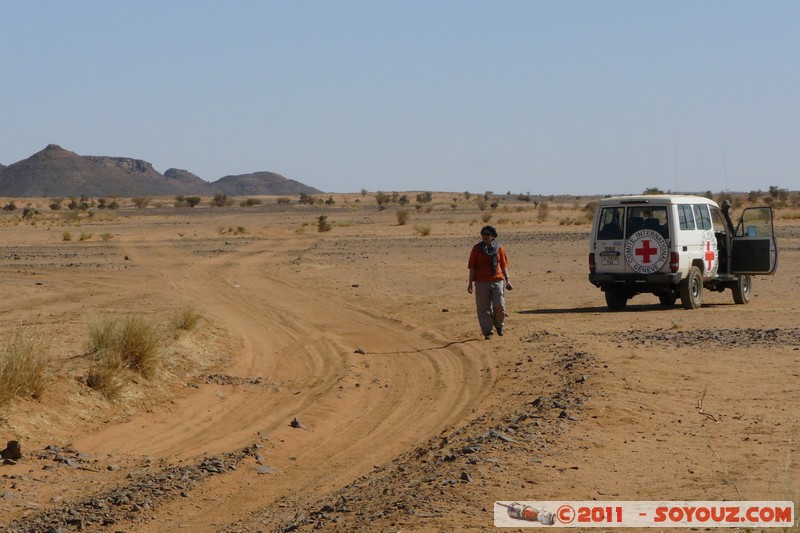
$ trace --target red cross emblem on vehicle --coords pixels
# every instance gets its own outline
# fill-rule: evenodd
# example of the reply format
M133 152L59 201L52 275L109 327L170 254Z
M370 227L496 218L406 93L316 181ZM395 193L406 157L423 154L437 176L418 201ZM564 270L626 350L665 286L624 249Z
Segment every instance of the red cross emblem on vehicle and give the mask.
M641 257L643 264L649 264L651 261L651 256L657 255L659 252L659 247L653 248L651 247L650 240L646 239L641 239L642 246L634 250L635 255Z
M704 256L704 258L708 263L707 269L710 271L713 267L713 262L716 257L716 253L711 247L711 241L707 239L706 244L706 250Z

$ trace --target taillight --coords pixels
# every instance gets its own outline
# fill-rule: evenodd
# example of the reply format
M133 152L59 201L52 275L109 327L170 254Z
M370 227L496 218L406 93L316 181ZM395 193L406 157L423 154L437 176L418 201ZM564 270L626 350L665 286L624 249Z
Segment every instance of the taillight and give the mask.
M670 256L670 270L673 274L674 273L678 272L679 266L679 256L677 252L672 252Z
M591 273L595 273L596 272L596 268L595 253L590 253L589 256L589 268Z

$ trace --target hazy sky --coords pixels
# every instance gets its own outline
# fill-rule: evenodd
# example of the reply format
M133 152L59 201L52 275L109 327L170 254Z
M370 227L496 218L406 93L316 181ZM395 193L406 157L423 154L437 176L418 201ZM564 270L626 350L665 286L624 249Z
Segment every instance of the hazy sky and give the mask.
M266 1L146 0L126 1L0 0L0 163L10 165L54 143L82 155L125 156L149 161L159 172L181 167L211 182L228 175L270 170L328 192L417 190L565 194L638 193L649 187L687 191L800 188L800 1L472 1L464 0Z

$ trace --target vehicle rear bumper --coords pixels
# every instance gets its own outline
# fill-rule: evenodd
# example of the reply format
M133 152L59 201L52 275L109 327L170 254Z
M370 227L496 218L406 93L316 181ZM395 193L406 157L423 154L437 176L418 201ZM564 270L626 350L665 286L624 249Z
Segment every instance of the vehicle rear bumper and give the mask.
M647 287L652 286L657 288L662 287L666 288L677 285L681 279L681 273L634 274L589 273L589 280L592 284L598 287L610 285L621 285L632 286L642 292L648 291Z

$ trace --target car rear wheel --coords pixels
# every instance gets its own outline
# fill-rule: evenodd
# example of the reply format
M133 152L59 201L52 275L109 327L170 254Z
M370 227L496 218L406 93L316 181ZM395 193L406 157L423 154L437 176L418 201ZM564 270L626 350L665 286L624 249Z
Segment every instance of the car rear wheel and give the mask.
M605 297L608 308L613 311L624 310L627 304L628 298L622 290L610 286L605 292Z
M683 308L688 309L696 309L701 307L702 303L702 297L703 287L701 273L698 267L692 266L688 275L680 284L680 295Z
M752 294L752 277L749 275L739 275L735 285L734 285L732 289L734 302L737 304L747 304L751 300Z
M658 296L660 304L665 307L670 307L674 306L677 300L677 296L673 291L660 293L659 292Z

